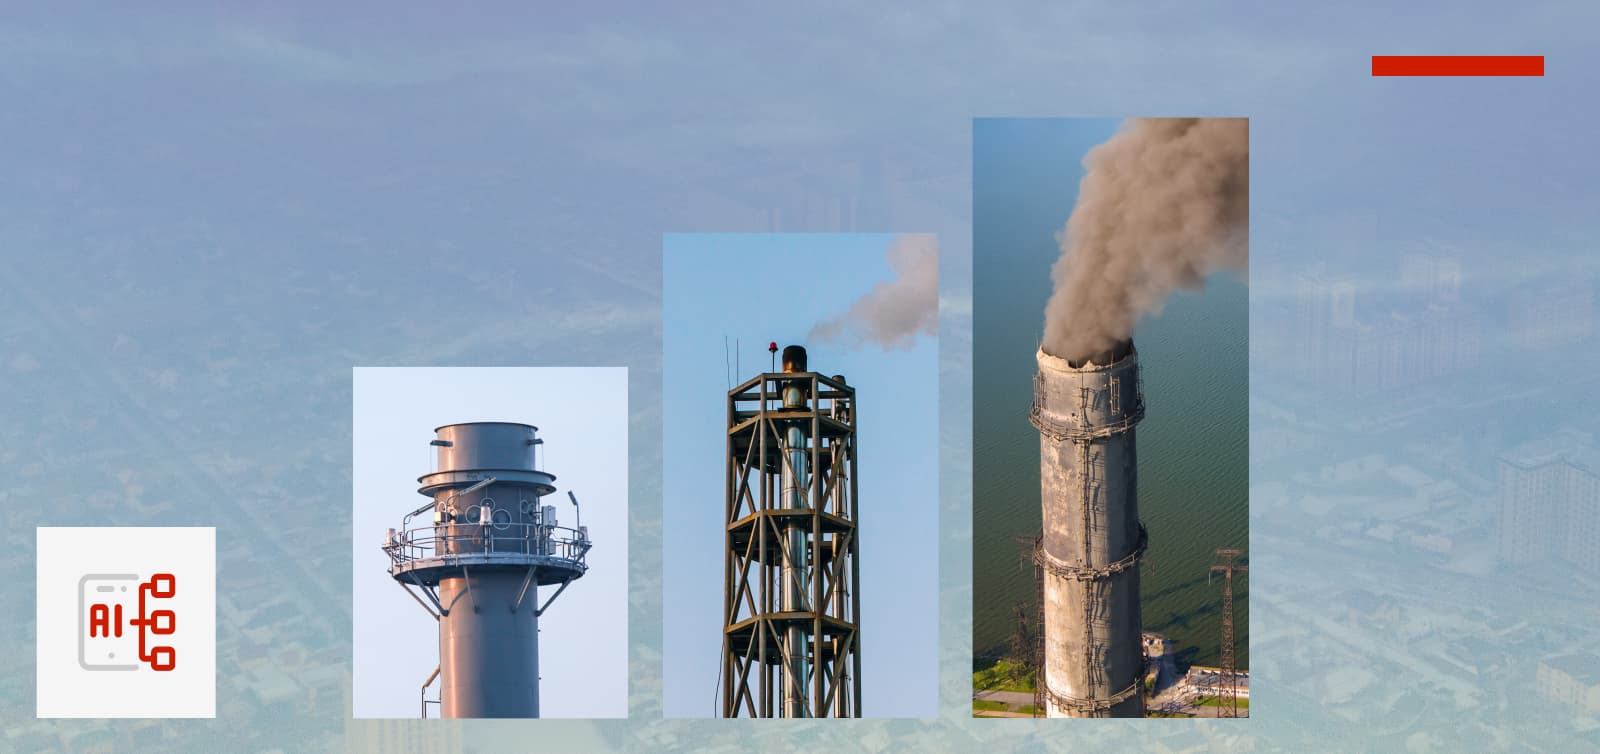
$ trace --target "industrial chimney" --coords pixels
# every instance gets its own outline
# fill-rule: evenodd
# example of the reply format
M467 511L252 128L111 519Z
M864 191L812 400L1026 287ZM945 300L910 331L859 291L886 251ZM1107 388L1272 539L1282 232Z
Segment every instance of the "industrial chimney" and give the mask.
M1143 668L1138 562L1147 548L1147 533L1137 517L1135 426L1145 415L1136 351L1128 340L1076 363L1039 350L1030 420L1040 433L1040 463L1043 530L1033 556L1042 574L1043 662L1038 678L1048 717L1143 717L1143 702L1139 689Z
M432 499L405 517L399 530L390 529L383 549L391 560L389 573L439 624L439 665L422 685L422 716L427 718L427 686L440 679L440 715L447 718L533 718L539 715L538 662L538 619L569 584L584 575L591 542L584 526L559 527L555 506L541 504L542 498L555 492L555 475L536 469L536 450L543 442L533 425L501 422L473 422L436 428L437 471L419 478L419 493ZM540 604L538 587L558 587ZM411 520L431 511L431 516L412 529Z
M828 377L808 370L806 349L792 344L782 350L782 372L763 373L728 391L725 520L725 584L721 702L723 717L860 717L859 579L856 567L857 541L855 392L841 376Z

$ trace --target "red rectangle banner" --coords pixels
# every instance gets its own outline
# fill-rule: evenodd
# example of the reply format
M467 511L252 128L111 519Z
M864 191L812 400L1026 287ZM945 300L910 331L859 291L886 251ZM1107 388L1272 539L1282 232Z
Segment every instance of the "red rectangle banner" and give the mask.
M1529 76L1542 77L1544 73L1544 56L1372 56L1372 76Z

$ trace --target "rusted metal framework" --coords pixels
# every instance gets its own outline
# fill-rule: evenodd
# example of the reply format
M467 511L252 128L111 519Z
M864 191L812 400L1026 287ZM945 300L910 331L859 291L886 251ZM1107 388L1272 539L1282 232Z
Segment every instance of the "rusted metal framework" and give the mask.
M784 372L763 373L728 392L727 417L725 596L723 606L721 713L723 717L860 717L860 607L857 562L857 503L855 390L842 379L806 371L804 349L784 349Z
M1232 584L1234 572L1248 572L1248 566L1235 563L1235 559L1243 553L1237 549L1217 549L1216 554L1222 563L1210 566L1209 574L1222 573L1224 577L1223 592L1224 600L1221 649L1222 673L1219 695L1219 717L1238 717L1237 669L1234 653L1233 596Z

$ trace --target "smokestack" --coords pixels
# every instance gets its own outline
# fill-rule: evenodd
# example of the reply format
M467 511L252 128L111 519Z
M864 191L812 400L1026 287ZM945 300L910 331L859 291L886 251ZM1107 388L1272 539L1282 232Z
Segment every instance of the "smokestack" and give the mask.
M407 515L398 530L389 530L383 549L391 560L390 574L438 623L439 668L423 684L422 716L427 718L426 688L438 678L440 715L447 718L534 718L539 716L538 619L567 585L587 573L586 556L591 546L586 527L559 527L553 506L541 505L541 498L555 492L555 475L535 468L535 448L544 442L533 425L504 422L473 422L436 427L437 471L418 478L419 491L431 501ZM541 604L539 588L558 586Z
M803 346L795 345L790 345L783 348L782 353L782 367L784 373L798 373L807 371L807 352Z
M720 698L723 717L860 717L859 579L856 571L855 390L840 377L809 372L806 350L797 344L782 349L782 371L765 373L728 393L725 519L722 530L726 539Z
M1143 700L1139 691L1143 668L1138 562L1147 548L1147 536L1138 519L1135 426L1145 415L1136 353L1131 340L1123 340L1077 363L1040 351L1030 421L1040 432L1040 466L1043 531L1033 556L1042 573L1044 656L1039 678L1048 717L1143 717Z
M1062 255L1051 270L1055 289L1046 307L1043 350L1078 364L1090 360L1131 337L1136 323L1147 315L1158 314L1172 290L1201 287L1212 272L1244 269L1248 260L1249 168L1248 120L1231 118L1130 119L1116 136L1088 152L1076 206L1058 240Z
M1068 365L1076 370L1092 365L1110 365L1128 356L1132 350L1132 340L1120 341L1108 348L1083 359L1074 360L1068 359Z

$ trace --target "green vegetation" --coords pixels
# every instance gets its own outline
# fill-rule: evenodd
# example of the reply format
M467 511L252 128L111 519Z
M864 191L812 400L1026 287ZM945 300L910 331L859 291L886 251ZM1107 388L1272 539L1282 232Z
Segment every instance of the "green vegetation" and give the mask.
M1203 697L1196 697L1195 704L1201 706L1223 706L1219 697ZM1244 709L1249 707L1249 699L1241 696L1238 700L1238 707Z
M1003 659L986 669L973 673L973 689L978 690L994 690L1034 693L1034 673L1023 662Z
M1021 705L1017 711L1023 714L1035 715L1040 713L1040 709L1033 705Z
M1008 711L1009 707L1006 703L997 701L984 701L981 700L973 702L973 708L977 711Z

